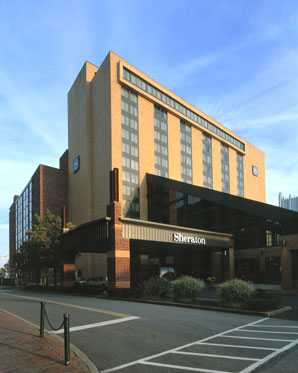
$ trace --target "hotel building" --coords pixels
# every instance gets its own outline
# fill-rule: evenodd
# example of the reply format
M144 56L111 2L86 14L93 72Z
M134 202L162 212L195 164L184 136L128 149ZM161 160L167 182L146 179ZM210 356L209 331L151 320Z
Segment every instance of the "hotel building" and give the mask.
M69 209L70 219L73 224L80 224L106 215L106 206L109 202L109 172L116 167L119 171L119 201L123 207L122 216L148 220L148 206L146 174L152 174L258 201L265 202L265 156L262 151L244 140L215 120L149 77L114 53L110 53L99 68L89 62L85 63L68 94L69 132L69 159L71 163L69 178ZM80 168L74 172L74 167Z
M89 62L84 64L68 93L68 141L67 216L74 228L63 234L63 256L68 268L80 268L84 274L85 266L97 263L93 277L107 277L110 287L117 289L133 287L153 275L159 275L167 270L174 270L177 275L187 274L203 278L214 275L219 282L237 276L260 282L280 283L289 288L298 285L298 236L298 213L265 204L265 157L264 152L240 137L222 124L168 89L111 51L99 67Z

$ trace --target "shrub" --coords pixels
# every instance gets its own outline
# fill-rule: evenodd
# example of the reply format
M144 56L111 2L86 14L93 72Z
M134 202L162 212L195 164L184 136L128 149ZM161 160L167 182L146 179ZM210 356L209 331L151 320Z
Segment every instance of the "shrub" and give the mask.
M268 291L260 289L258 289L245 305L246 308L256 310L262 310L260 311L268 310L272 310L280 307L280 306L282 302L282 295L279 293L275 293Z
M181 299L185 298L195 300L198 296L200 292L204 289L205 285L204 281L199 279L194 278L189 276L183 276L174 281L173 282L173 295L175 299Z
M168 296L171 290L171 282L168 280L164 278L157 277L153 277L148 280L144 282L142 288L143 288L143 292L145 296L153 296L164 297Z
M239 279L232 279L234 280L227 281L219 286L218 290L218 294L220 301L223 305L227 305L237 307L239 307L249 301L255 292L255 288L252 283Z

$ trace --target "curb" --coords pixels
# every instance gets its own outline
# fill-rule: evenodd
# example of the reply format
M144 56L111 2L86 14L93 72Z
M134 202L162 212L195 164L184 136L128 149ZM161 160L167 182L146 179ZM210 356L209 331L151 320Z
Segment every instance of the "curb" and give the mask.
M106 299L140 303L160 305L167 306L184 308L195 309L209 310L213 311L233 313L248 315L255 316L261 316L270 317L284 312L292 309L292 307L288 306L280 308L275 310L269 311L256 311L237 309L231 308L227 308L215 306L199 305L181 303L171 302L165 302L157 300L152 300L132 298L128 299L129 298L113 297L107 297L97 296L96 298Z
M268 316L271 317L282 313L288 311L290 311L294 308L290 306L286 306L279 308L279 309L268 312Z
M82 351L76 346L71 343L70 342L71 351L81 359L87 366L90 372L91 373L100 373L96 366L94 364L83 351ZM39 326L37 324L33 323L28 320L25 319L20 316L13 313L4 309L0 308L0 311L8 314L18 319L39 330ZM45 333L59 340L59 342L63 342L63 338L59 336L54 334L50 334L48 330L46 329L45 328Z

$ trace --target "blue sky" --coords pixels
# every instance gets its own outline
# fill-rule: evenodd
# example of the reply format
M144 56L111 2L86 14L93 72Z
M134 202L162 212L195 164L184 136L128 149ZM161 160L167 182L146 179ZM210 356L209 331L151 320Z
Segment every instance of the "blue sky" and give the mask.
M0 188L0 265L8 260L8 209L14 194L20 193L39 163L58 166L58 158L67 146L67 117L66 94L85 59L99 65L109 50L113 50L135 65L235 131L249 141L262 148L267 153L267 201L276 205L278 192L298 194L298 2L294 0L280 1L268 0L158 1L109 0L105 1L60 1L12 1L0 0L0 165L1 169Z

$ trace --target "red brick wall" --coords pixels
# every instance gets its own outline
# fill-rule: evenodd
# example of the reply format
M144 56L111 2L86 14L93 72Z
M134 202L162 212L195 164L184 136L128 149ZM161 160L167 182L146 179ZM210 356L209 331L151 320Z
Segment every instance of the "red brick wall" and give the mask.
M41 180L41 187L42 191L41 196L41 200L43 207L43 213L46 213L48 211L56 215L61 216L61 212L63 207L67 205L67 174L61 170L46 166L43 166L43 170Z

